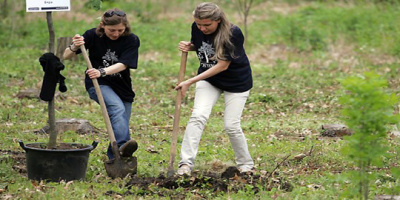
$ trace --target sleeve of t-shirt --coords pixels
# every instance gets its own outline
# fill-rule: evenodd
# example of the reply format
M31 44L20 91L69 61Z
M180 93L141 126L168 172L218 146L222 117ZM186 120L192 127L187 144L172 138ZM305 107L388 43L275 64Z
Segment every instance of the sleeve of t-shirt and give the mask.
M191 28L191 38L190 42L194 45L195 30L196 29L197 29L196 23L194 22L193 21Z
M234 54L236 57L240 57L243 54L244 50L244 37L240 28L235 25L233 25L232 30L232 34L231 41L235 47ZM231 61L235 59L236 58L232 58L232 57L229 53L225 53L225 56L227 60ZM224 52L228 52L230 51L226 48L225 47Z
M128 68L133 69L137 69L139 48L140 46L140 42L139 38L135 35L130 35L126 42L126 47L121 53L119 60L119 62L125 64Z

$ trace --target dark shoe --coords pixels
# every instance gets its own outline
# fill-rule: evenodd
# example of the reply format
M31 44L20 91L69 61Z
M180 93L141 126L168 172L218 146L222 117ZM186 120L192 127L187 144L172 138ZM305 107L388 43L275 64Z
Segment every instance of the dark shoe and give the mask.
M138 149L138 145L136 141L134 140L130 140L124 144L119 148L121 156L122 157L131 157L134 152Z

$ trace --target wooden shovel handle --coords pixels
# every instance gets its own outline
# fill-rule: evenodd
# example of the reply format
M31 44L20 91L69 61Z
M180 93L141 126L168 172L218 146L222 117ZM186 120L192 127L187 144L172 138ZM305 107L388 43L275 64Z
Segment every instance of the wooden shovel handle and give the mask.
M181 109L182 95L180 88L177 92L176 96L175 109L173 127L172 139L171 143L170 156L170 160L168 170L168 176L169 176L173 175L174 171L174 163L175 159L177 142L177 138L179 131L180 110ZM181 59L180 68L178 78L178 84L182 82L183 81L186 67L188 53L186 52L182 52Z
M95 79L92 79L98 99L102 112L103 117L105 121L107 132L111 142L113 149L114 155L117 158L119 158L119 152L114 152L115 151L116 151L114 147L116 146L116 140L114 134L108 114L104 100L104 99L102 95L100 87L98 83L98 81L95 77ZM89 70L93 68L84 45L81 45L80 48L82 52L84 58L87 64Z

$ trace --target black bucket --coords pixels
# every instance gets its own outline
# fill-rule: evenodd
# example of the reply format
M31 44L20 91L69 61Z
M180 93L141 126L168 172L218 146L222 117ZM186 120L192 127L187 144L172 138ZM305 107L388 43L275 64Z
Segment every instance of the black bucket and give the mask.
M73 143L66 143L70 145L80 147L76 149L47 149L37 148L37 146L44 143L30 143L25 146L23 142L19 141L20 146L26 151L26 162L28 177L29 179L41 181L39 180L58 182L62 180L68 181L75 180L83 180L85 177L89 155L92 150L96 148L98 142L93 141L92 145L88 145Z

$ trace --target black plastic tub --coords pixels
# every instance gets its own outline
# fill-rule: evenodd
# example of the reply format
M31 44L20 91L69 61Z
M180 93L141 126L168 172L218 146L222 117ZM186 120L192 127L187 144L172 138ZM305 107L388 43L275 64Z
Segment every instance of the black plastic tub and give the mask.
M76 143L60 143L62 144L66 144L77 148L71 149L48 149L40 148L41 145L45 145L45 143L32 143L24 145L23 141L19 141L20 146L26 151L26 164L27 168L28 178L34 180L42 180L49 181L58 182L62 180L68 181L75 180L83 180L85 177L89 155L92 150L96 148L98 142L93 141L92 145L88 145Z

